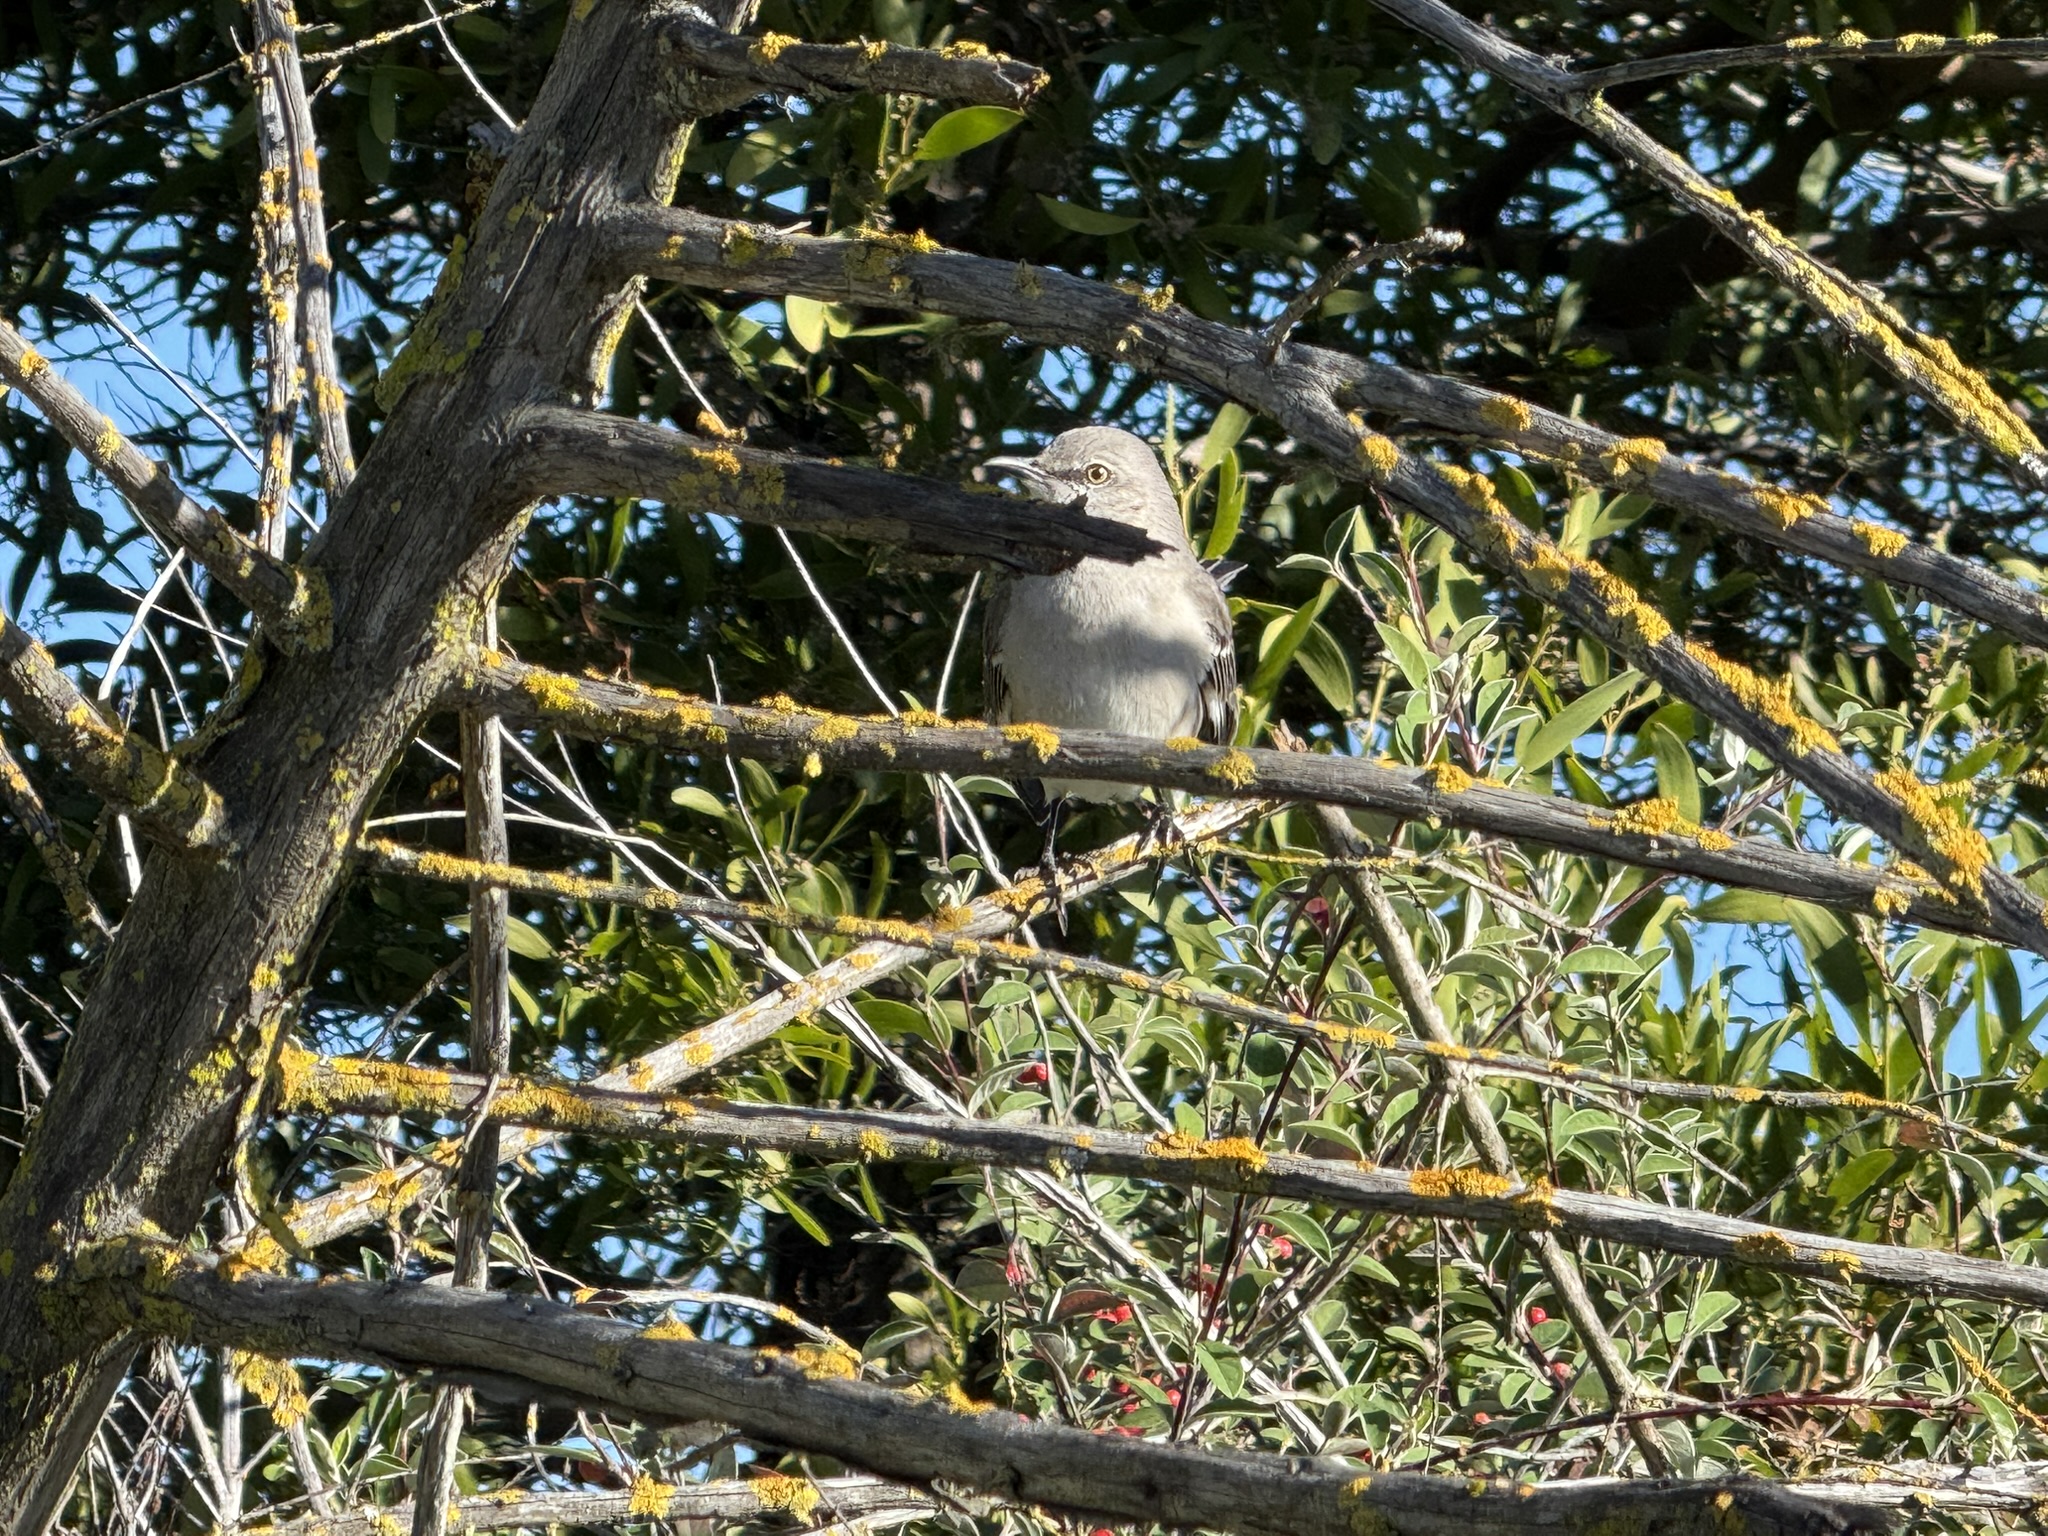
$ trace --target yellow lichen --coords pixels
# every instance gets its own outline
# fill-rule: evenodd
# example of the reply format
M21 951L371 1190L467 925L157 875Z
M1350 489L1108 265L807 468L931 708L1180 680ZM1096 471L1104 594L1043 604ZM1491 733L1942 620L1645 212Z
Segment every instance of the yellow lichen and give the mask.
M641 1330L640 1337L652 1340L692 1341L697 1337L690 1325L672 1317L665 1317Z
M1508 1193L1512 1186L1510 1178L1470 1166L1446 1168L1419 1167L1409 1174L1410 1191L1420 1197L1431 1199L1471 1198L1497 1198Z
M1611 478L1626 480L1646 474L1662 460L1665 450L1663 443L1656 438L1641 437L1618 440L1599 455L1599 462Z
M799 41L795 38L787 35L770 32L761 35L748 50L749 57L757 63L770 64L776 61L785 49Z
M808 736L811 741L821 746L827 746L856 737L861 727L857 721L849 717L837 715L829 715L820 718L809 729Z
M1908 767L1896 766L1873 776L1878 787L1901 805L1932 851L1950 866L1944 875L1949 886L1972 891L1980 888L1983 871L1990 865L1992 856L1988 842L1947 803L1947 796L1918 778Z
M956 1382L948 1381L939 1392L940 1400L951 1410L962 1414L977 1415L990 1411L994 1405L988 1402L974 1399Z
M1207 767L1206 774L1221 781L1234 790L1243 790L1257 781L1256 765L1249 755L1240 749L1232 748Z
M1383 478L1391 474L1400 463L1400 449L1392 439L1378 433L1369 433L1360 440L1358 451L1361 459L1377 478Z
M1001 733L1007 741L1029 747L1041 762L1050 760L1060 749L1060 737L1053 728L1040 723L1026 722L1006 725L1001 728Z
M1824 1249L1816 1257L1816 1261L1837 1271L1840 1279L1846 1282L1862 1267L1862 1258L1854 1253L1838 1249Z
M110 464L119 454L124 444L124 438L110 418L103 417L101 428L91 450L91 456L102 464Z
M1735 1240L1732 1248L1737 1257L1751 1262L1774 1263L1791 1261L1797 1257L1797 1251L1789 1240L1775 1230L1749 1234Z
M1224 1161L1239 1163L1252 1173L1262 1172L1267 1165L1267 1154L1255 1143L1245 1136L1205 1140L1180 1131L1159 1134L1147 1142L1144 1150L1148 1157L1172 1160Z
M995 56L984 44L970 40L960 40L946 44L937 50L940 56L951 59L990 58Z
M827 1344L801 1344L787 1350L769 1349L762 1351L766 1355L789 1359L805 1377L815 1380L841 1379L848 1380L858 1378L862 1361L859 1353L846 1345L835 1342Z
M628 1509L628 1515L657 1519L665 1518L678 1491L675 1486L657 1481L643 1472L637 1472L630 1487Z
M1794 751L1802 754L1815 751L1840 752L1839 742L1825 728L1801 714L1795 704L1787 681L1769 682L1741 664L1727 660L1700 643L1687 641L1684 648L1688 656L1708 670L1743 706L1788 734Z
M1800 50L1822 46L1826 40L1817 36L1800 36L1785 40L1784 46L1789 49Z
M893 1156L892 1146L887 1136L874 1128L865 1128L859 1132L858 1143L863 1161L887 1160Z
M1937 49L1946 46L1946 39L1939 34L1921 33L1907 33L1896 37L1895 42L1900 53L1906 54Z
M778 1510L788 1513L798 1524L808 1524L822 1497L820 1490L809 1479L770 1472L755 1476L748 1484L749 1491L755 1495L764 1510Z
M1511 1200L1517 1226L1526 1230L1545 1230L1560 1226L1562 1219L1554 1208L1555 1189L1548 1179L1540 1178L1532 1181Z
M1748 487L1752 496L1772 522L1782 530L1788 530L1806 518L1828 512L1830 506L1824 498L1807 493L1789 491L1777 486L1766 484L1756 484Z
M310 1407L296 1370L288 1363L243 1350L230 1350L229 1367L236 1381L266 1406L279 1428L287 1428L304 1418Z
M1479 415L1486 424L1506 433L1518 433L1528 430L1533 423L1533 413L1528 405L1511 397L1493 396L1484 401L1479 408Z
M1876 557L1892 559L1904 551L1909 542L1906 534L1866 520L1859 519L1851 521L1851 530Z
M1832 41L1840 47L1861 47L1869 42L1867 35L1855 28L1845 28L1837 33Z
M1452 763L1445 761L1431 763L1421 768L1421 774L1430 781L1431 787L1436 793L1447 795L1459 794L1471 788L1475 781L1469 773Z

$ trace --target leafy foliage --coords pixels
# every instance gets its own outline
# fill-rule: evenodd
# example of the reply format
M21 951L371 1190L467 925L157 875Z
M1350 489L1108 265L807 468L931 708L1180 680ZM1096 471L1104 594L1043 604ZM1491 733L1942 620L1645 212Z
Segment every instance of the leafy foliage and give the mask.
M924 232L945 245L1163 290L1202 317L1259 328L1354 241L1462 231L1457 257L1340 286L1301 327L1304 339L1484 384L1787 486L2038 583L2039 511L2002 470L1567 125L1369 7L1301 1L944 7L924 0L766 0L759 30L904 45L970 40L1046 66L1052 82L1024 115L881 96L755 104L699 126L678 201L769 223ZM1629 1455L1603 1385L1519 1234L1091 1180L1094 1231L998 1174L641 1147L575 1137L506 1170L493 1282L683 1315L706 1336L791 1345L779 1306L859 1351L875 1374L1107 1430L1517 1476L1619 1468ZM1486 1098L1529 1176L1852 1238L2038 1260L2047 1211L2039 966L1996 945L1421 824L1362 818L1435 994L1461 1039L1691 1083L1836 1089L1840 1108L1670 1104L1490 1078ZM690 427L704 406L755 442L963 479L976 459L1081 419L1124 423L1161 443L1200 553L1249 563L1233 593L1250 732L1289 721L1325 749L1449 767L1598 808L1664 797L1686 821L1882 862L1891 851L1413 518L1349 486L1236 406L1186 399L1109 358L1027 348L994 326L672 288L616 355L611 408ZM0 293L22 324L149 418L121 423L246 525L253 497L219 434L172 396L147 397L78 296L107 288L146 331L188 334L205 391L246 437L260 417L253 126L233 7L34 2L0 14ZM795 1105L902 1105L911 1068L986 1116L1229 1136L1378 1165L1451 1166L1471 1158L1442 1079L1396 1058L1310 1048L1130 992L938 961L881 980L854 1004L886 1055L818 1016L717 1067L716 1092ZM2041 64L1942 58L1688 74L1613 91L1615 105L2038 409ZM1632 581L1675 627L1775 674L1865 762L1938 780L2031 888L2045 892L2043 659L1904 591L1755 546L1572 474L1395 422L1404 445L1483 469L1512 511ZM1580 1254L1598 1310L1637 1373L1682 1400L1656 1426L1679 1471L1798 1475L1922 1457L1954 1465L2041 1456L2040 1319L1987 1305L1891 1296L1587 1241ZM973 705L970 581L870 549L734 526L681 507L577 500L537 510L498 614L503 643L528 661L744 700L779 694L838 710ZM985 850L933 783L530 740L510 763L516 860L774 898L808 914L925 917L991 888ZM469 73L518 117L534 97L571 6L534 0L464 9L440 31L392 0L307 8L355 433L366 449L380 425L373 385L489 183L495 139ZM378 1371L321 1371L305 1444L275 1435L220 1360L172 1351L139 1365L117 1426L137 1455L98 1454L68 1515L75 1528L194 1528L299 1511L317 1483L344 1502L395 1503L416 1452L425 1388ZM1299 810L1077 909L1074 948L1337 1020L1406 1031L1397 991ZM580 1078L617 1066L846 950L847 942L688 928L618 908L515 907L515 1070ZM155 567L136 527L36 416L0 404L7 605L95 683ZM460 1060L465 907L460 891L366 875L334 911L301 1029L324 1050ZM1506 7L1488 21L1538 51L1606 62L1804 32L2037 31L2037 6L1775 3L1654 19L1607 4ZM487 1403L465 1448L464 1488L683 1481L777 1461L772 1447ZM28 1116L94 963L25 837L6 823L0 997L25 1051L7 1105ZM326 1187L376 1176L456 1126L281 1118L249 1150L206 1235L217 1240ZM226 695L242 614L207 587L165 598L112 695L143 731L177 740ZM454 723L435 720L391 775L377 815L405 836L457 845ZM436 1206L293 1257L323 1270L417 1277L445 1267L450 1217ZM7 725L111 914L129 894L122 828ZM1037 841L998 783L960 785L1003 867L1029 862ZM1908 1102L2005 1139L1997 1149L1878 1112ZM1077 847L1124 829L1101 810L1073 825ZM1150 1267L1107 1264L1102 1230L1133 1243ZM206 1428L248 1466L204 1469Z

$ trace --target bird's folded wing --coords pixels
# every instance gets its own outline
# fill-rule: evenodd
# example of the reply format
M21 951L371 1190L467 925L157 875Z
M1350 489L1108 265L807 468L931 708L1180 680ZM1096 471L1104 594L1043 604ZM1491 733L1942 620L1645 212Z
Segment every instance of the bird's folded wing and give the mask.
M1207 620L1213 647L1209 668L1198 687L1198 719L1196 734L1203 741L1224 745L1233 743L1238 719L1238 686L1233 627L1222 583L1211 574Z

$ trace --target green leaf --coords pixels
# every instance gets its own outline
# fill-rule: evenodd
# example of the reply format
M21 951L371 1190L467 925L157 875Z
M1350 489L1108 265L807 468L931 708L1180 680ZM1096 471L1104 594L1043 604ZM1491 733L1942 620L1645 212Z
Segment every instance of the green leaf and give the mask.
M727 816L728 808L724 802L708 791L698 786L683 786L672 791L670 797L672 803L700 814L720 818Z
M1400 626L1378 621L1375 626L1388 655L1392 658L1410 687L1419 692L1427 689L1437 661L1419 639Z
M1245 1377L1244 1365L1240 1357L1226 1346L1205 1344L1197 1347L1196 1355L1205 1374L1224 1396L1236 1396L1242 1389Z
M1350 712L1356 705L1357 688L1349 660L1336 640L1320 623L1313 623L1303 640L1296 658L1303 672L1333 709L1342 714Z
M1709 898L1693 908L1693 916L1703 922L1743 924L1781 923L1786 921L1789 898L1765 892L1735 890L1724 892Z
M997 106L972 106L946 113L923 134L912 156L916 161L941 161L953 158L998 138L1024 120L1024 113Z
M1561 974L1615 974L1632 976L1640 973L1640 967L1633 957L1614 947L1594 944L1585 946L1567 955L1560 966Z
M1532 734L1518 764L1524 771L1532 771L1546 765L1588 731L1640 682L1642 674L1632 669L1582 695L1561 710Z
M1198 469L1198 475L1205 474L1217 466L1238 442L1250 421L1250 413L1234 402L1226 402L1219 410L1204 441L1203 453Z
M1235 453L1228 452L1223 456L1217 491L1214 519L1204 544L1202 559L1210 560L1219 559L1228 553L1238 536L1248 495L1248 484L1241 475Z
M1643 735L1655 762L1659 793L1675 802L1682 818L1696 824L1702 816L1703 804L1697 768L1685 744L1671 728L1661 722L1652 722Z
M1062 227L1080 234L1107 236L1128 232L1143 221L1140 217L1105 212L1053 199L1040 194L1036 199L1049 218Z
M1845 1204L1861 1196L1887 1174L1899 1157L1893 1149L1884 1147L1867 1151L1851 1159L1830 1181L1827 1192L1830 1199L1839 1204Z
M792 339L807 352L815 353L821 350L825 342L827 328L826 305L819 301L797 295L788 295L783 301L788 332Z
M554 958L553 948L539 931L521 919L513 917L507 919L507 945L512 953L528 959L546 960Z
M1336 580L1324 581L1318 596L1302 606L1288 618L1268 626L1262 641L1258 666L1245 691L1253 699L1263 702L1272 699L1280 678L1298 651L1315 622L1338 588Z
M808 1235L822 1246L832 1247L832 1240L826 1229L793 1198L781 1190L771 1187L761 1189L761 1203L779 1208Z

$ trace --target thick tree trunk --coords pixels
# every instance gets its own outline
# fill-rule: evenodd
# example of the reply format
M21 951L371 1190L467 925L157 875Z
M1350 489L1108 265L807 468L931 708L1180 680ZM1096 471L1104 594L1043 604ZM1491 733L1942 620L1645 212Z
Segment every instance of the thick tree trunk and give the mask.
M100 1240L147 1228L182 1239L216 1191L239 1125L251 1115L323 912L345 874L350 841L387 767L443 693L463 648L479 631L525 512L501 467L511 449L502 427L517 406L587 402L596 391L633 296L596 265L592 223L626 200L670 197L690 104L664 61L657 34L684 6L585 3L468 245L381 386L403 394L307 558L331 586L334 646L314 655L251 647L241 693L194 762L222 795L233 849L225 856L158 852L107 956L24 1158L0 1203L0 1526L38 1532L51 1518L129 1354L117 1319L53 1305L48 1283Z

